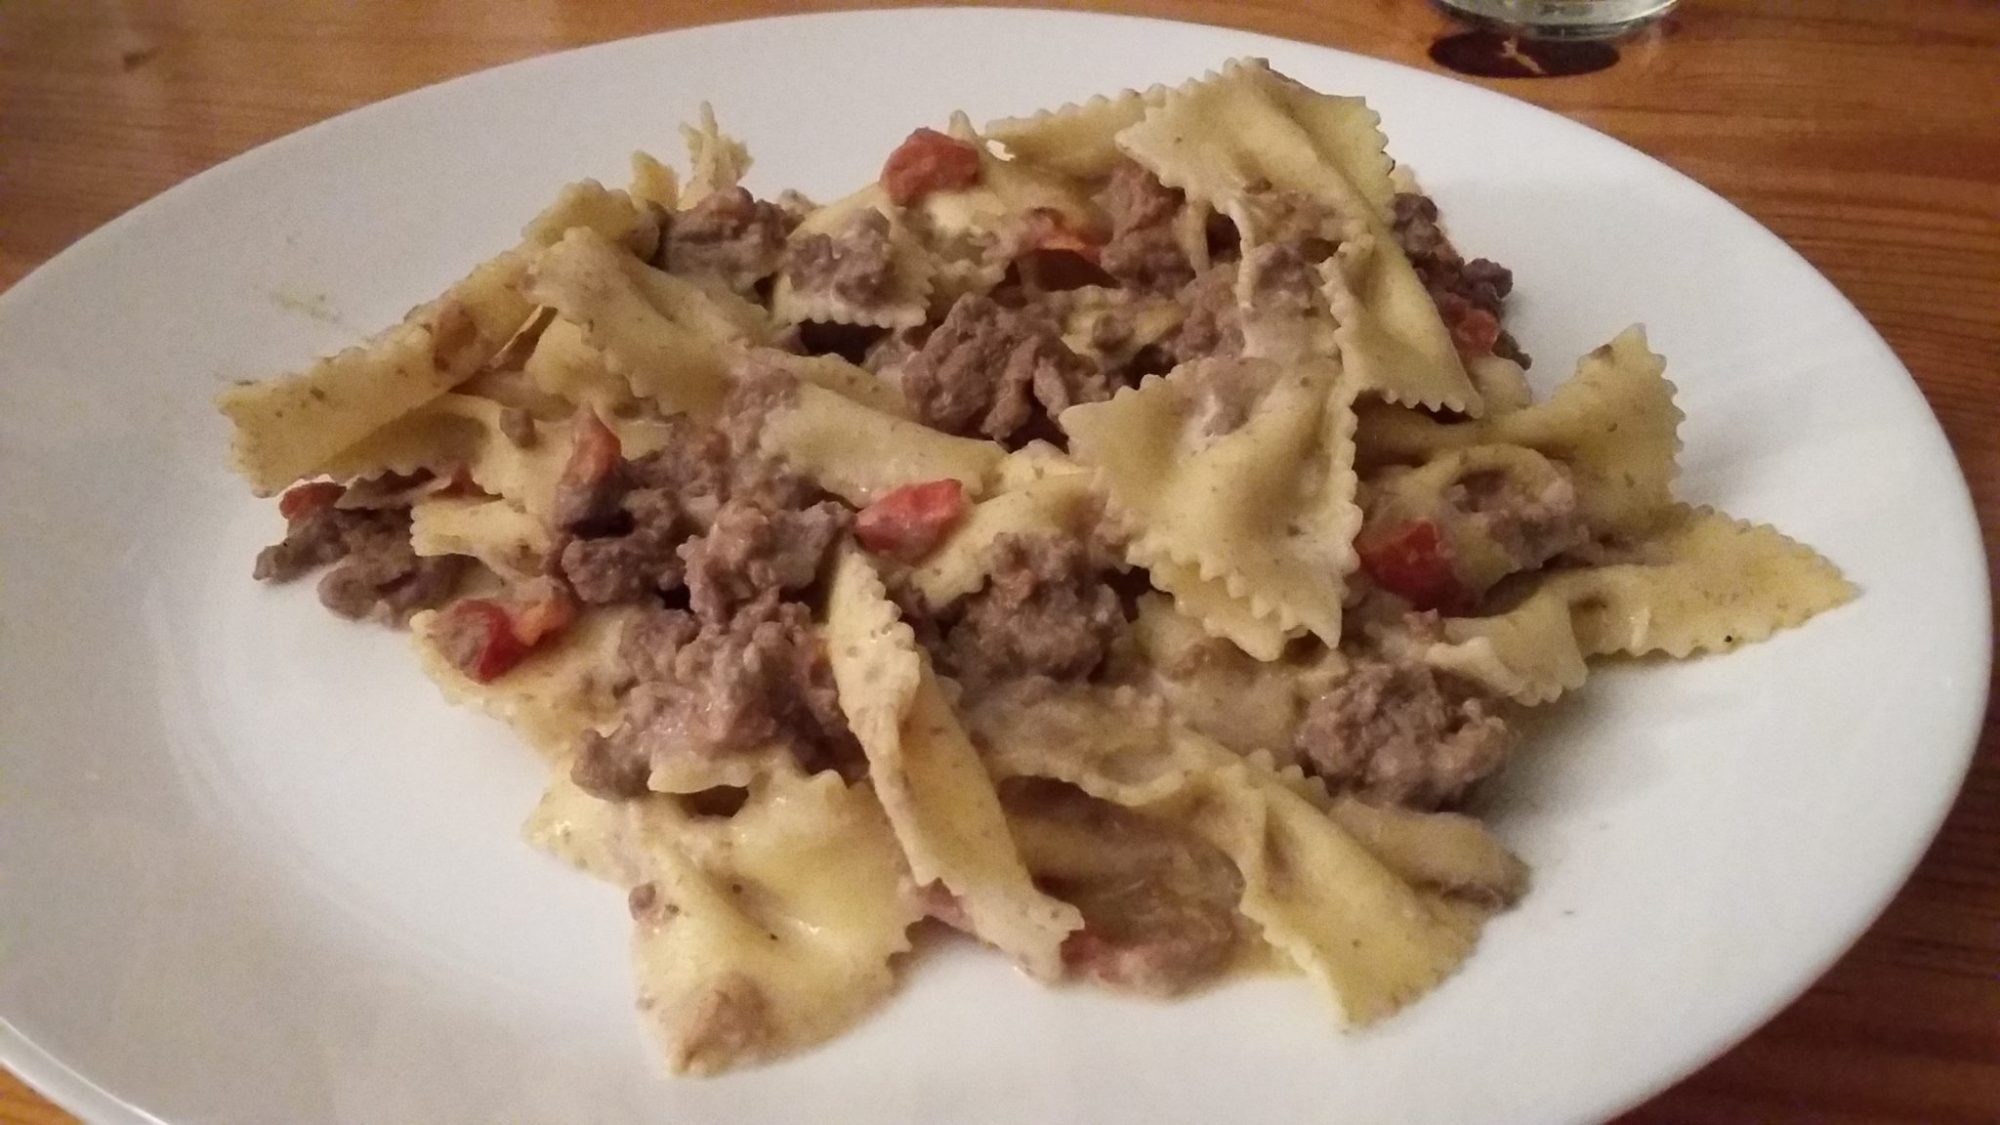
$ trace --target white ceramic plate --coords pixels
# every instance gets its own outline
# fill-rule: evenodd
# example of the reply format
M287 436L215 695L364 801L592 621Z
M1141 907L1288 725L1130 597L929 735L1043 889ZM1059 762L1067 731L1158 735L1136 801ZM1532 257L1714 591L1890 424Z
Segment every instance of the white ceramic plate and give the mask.
M0 300L0 1059L71 1108L100 1122L770 1122L1561 1121L1600 1117L1666 1084L1741 1037L1824 970L1904 880L1958 786L1981 708L1988 652L1985 572L1968 497L1940 432L1903 368L1847 301L1775 237L1697 185L1597 133L1475 88L1334 51L1204 27L1066 15L962 11L859 14L701 28L532 60L409 95L312 128L203 174L86 238ZM792 1061L714 1081L672 1081L659 1071L631 1008L621 896L529 851L515 832L538 792L538 764L500 726L443 704L396 635L335 620L301 587L272 592L249 581L249 561L280 523L222 470L226 433L207 403L224 381L283 370L388 322L503 245L563 181L587 174L620 183L629 149L677 150L674 128L705 97L758 154L753 186L829 195L869 177L906 130L963 106L977 119L1198 72L1250 52L1318 87L1365 94L1382 110L1395 154L1419 168L1465 246L1516 269L1518 323L1544 386L1631 320L1647 321L1686 406L1684 495L1779 525L1843 565L1865 595L1804 629L1723 659L1612 671L1552 717L1491 797L1501 832L1535 867L1535 888L1455 979L1386 1026L1348 1036L1302 980L1254 980L1171 1006L1030 985L996 957L958 946L918 958L898 999L849 1037Z

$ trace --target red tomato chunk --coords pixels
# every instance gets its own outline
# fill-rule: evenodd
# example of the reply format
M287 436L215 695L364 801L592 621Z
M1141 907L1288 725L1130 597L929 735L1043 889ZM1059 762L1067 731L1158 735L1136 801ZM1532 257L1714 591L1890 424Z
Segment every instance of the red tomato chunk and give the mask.
M1355 544L1364 570L1381 587L1408 600L1415 609L1458 614L1470 610L1470 596L1454 572L1439 529L1433 521L1420 519L1398 524L1379 531L1364 531Z
M479 683L491 682L514 668L542 643L562 633L573 623L577 612L575 600L567 589L551 579L538 579L519 590L520 599L512 604L485 598L460 600L444 611L434 629L438 647L455 668Z
M967 188L979 182L981 171L979 150L972 145L927 128L919 128L890 154L881 172L880 181L890 200L900 206L908 206L932 192Z
M915 562L935 548L964 515L969 507L962 483L955 479L945 479L895 488L859 512L854 527L856 537L865 548L907 562Z
M288 521L296 522L333 506L345 492L344 487L333 482L321 481L297 485L287 490L279 500L279 513Z
M466 599L453 604L442 613L435 627L440 650L457 669L476 682L490 683L516 666L530 651L516 636L508 610L498 602L490 599Z

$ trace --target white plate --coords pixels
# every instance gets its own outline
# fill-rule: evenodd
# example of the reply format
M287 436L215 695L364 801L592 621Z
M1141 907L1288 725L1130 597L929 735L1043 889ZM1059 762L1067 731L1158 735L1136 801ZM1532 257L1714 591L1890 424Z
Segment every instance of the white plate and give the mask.
M860 14L701 28L527 61L346 115L227 163L106 226L0 299L0 753L0 1059L77 1112L104 1122L775 1122L1556 1121L1603 1116L1719 1053L1799 991L1862 930L1907 874L1958 787L1982 704L1988 655L1986 575L1968 497L1940 432L1902 366L1839 293L1773 236L1693 182L1581 126L1475 88L1334 51L1204 27L1069 15L964 11ZM994 957L956 946L919 959L897 1000L848 1038L783 1064L706 1082L664 1078L631 1011L621 896L532 853L514 834L537 794L537 763L500 726L443 704L395 635L333 620L303 586L274 593L249 581L252 554L280 523L222 470L226 433L207 402L224 381L282 370L388 322L497 248L568 178L621 179L630 148L677 149L674 127L705 97L758 154L753 186L828 195L868 178L906 130L962 106L979 118L1196 73L1248 52L1325 89L1366 94L1383 112L1394 152L1420 169L1464 245L1516 269L1518 323L1544 387L1580 352L1643 318L1684 394L1685 496L1780 525L1846 567L1865 595L1799 631L1726 658L1611 672L1551 719L1493 796L1501 832L1535 866L1535 888L1454 980L1386 1026L1347 1036L1303 981L1255 980L1172 1006L1032 986Z

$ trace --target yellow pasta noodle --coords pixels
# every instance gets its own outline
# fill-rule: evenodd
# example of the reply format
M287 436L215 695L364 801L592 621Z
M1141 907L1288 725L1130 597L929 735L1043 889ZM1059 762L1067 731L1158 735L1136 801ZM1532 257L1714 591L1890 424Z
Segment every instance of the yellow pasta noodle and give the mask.
M611 369L626 378L637 395L653 402L664 412L713 417L727 391L731 347L763 342L762 312L733 294L661 272L618 250L594 231L578 228L538 257L527 288L535 300L555 308L563 319L583 327L584 341L604 356Z
M506 499L432 494L412 504L411 544L419 556L463 555L473 557L504 578L525 580L541 573L554 544L547 525Z
M669 796L610 803L590 797L562 778L554 782L526 829L531 842L629 889L635 924L634 957L640 999L675 1071L705 1074L789 1053L839 1034L880 1004L895 986L890 959L909 948L907 929L921 914L904 889L904 869L893 834L866 783L850 787L830 773L760 789L733 816L713 823L687 815Z
M959 901L974 934L1012 956L1035 975L1051 979L1061 975L1060 945L1065 935L1082 925L1076 909L1043 894L1034 887L1011 837L991 781L944 698L924 657L898 618L869 562L855 552L840 559L829 596L828 650L843 709L867 756L874 783L917 883L940 882Z
M1357 433L1357 457L1365 466L1419 460L1445 450L1483 444L1513 444L1535 449L1569 469L1576 479L1582 516L1598 532L1626 535L1641 534L1669 508L1679 446L1678 425L1684 416L1674 402L1674 386L1664 378L1664 359L1648 350L1643 330L1634 326L1580 359L1575 375L1546 401L1485 420L1447 424L1409 411L1379 408L1367 412Z
M1001 143L1017 159L1082 181L1106 178L1122 157L1115 140L1118 133L1139 122L1147 109L1165 99L1165 87L1155 87L1143 93L1129 90L1110 96L1101 96L1023 117L998 119L983 126L985 135Z
M524 363L523 372L536 389L576 404L590 407L603 416L627 412L636 404L632 384L614 372L604 354L586 340L584 327L571 320L556 316L548 325Z
M1344 242L1327 277L1340 357L1363 387L1395 402L1478 415L1482 405L1433 302L1389 230L1378 198L1387 185L1379 141L1349 138L1361 120L1334 122L1335 113L1313 110L1314 132L1302 126L1278 97L1264 67L1245 65L1178 89L1117 138L1120 147L1165 182L1227 213L1240 214L1242 200L1269 186L1317 199L1346 223ZM1324 149L1315 133L1327 132Z
M1062 703L982 709L973 721L999 767L1064 780L1101 799L1153 813L1185 826L1229 855L1244 879L1241 909L1272 945L1323 987L1354 1023L1379 1020L1432 987L1468 955L1472 944L1463 919L1404 881L1339 824L1275 776L1189 730L1138 721L1127 707L1102 709L1073 696ZM1396 828L1361 822L1387 839Z
M961 481L973 496L981 495L1005 454L996 443L951 436L870 407L819 385L801 382L792 401L771 412L763 426L760 439L764 452L780 457L824 488L858 506L863 506L900 485L952 478Z
M1643 545L1658 561L1608 566L1552 576L1548 585L1571 603L1580 647L1589 654L1662 652L1677 657L1696 652L1723 651L1757 641L1852 599L1856 590L1824 557L1766 525L1745 523L1709 509L1679 507Z
M705 101L700 105L698 123L682 125L681 132L689 151L691 174L676 200L681 209L690 208L709 195L738 186L753 162L748 151L742 143L721 132L711 105Z
M1289 366L1249 359L1186 366L1105 402L1072 407L1059 417L1078 461L1096 470L1116 515L1134 531L1129 557L1139 565L1179 564L1205 583L1219 583L1229 599L1246 602L1254 616L1273 619L1281 634L1302 626L1334 645L1340 637L1342 578L1355 565L1351 541L1360 521L1351 469L1352 387L1329 362ZM1186 589L1169 589L1190 613L1203 608ZM1240 400L1244 386L1266 384L1247 404ZM1220 621L1213 627L1222 635L1244 631Z

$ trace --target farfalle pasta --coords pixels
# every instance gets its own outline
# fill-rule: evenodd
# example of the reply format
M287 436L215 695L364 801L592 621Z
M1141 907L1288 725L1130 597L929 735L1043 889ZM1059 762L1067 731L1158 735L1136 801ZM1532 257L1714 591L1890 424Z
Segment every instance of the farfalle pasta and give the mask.
M840 1035L893 993L910 949L956 930L1034 977L1174 997L1252 970L1298 972L1352 1025L1383 1019L1442 983L1475 951L1483 922L1530 891L1530 872L1467 800L1514 755L1521 712L1580 690L1603 659L1721 652L1800 624L1855 595L1833 564L1767 526L1737 521L1675 493L1680 414L1663 362L1636 327L1581 357L1574 375L1538 399L1504 319L1511 274L1459 251L1362 99L1321 94L1250 59L1182 85L1124 92L976 127L959 113L887 153L880 178L823 207L792 191L761 199L746 186L751 155L707 110L687 129L687 175L638 153L628 189L574 184L499 255L377 338L298 372L224 393L236 467L257 495L278 494L287 534L255 560L258 579L284 583L317 572L320 599L338 614L403 626L444 695L504 720L552 767L528 839L628 894L639 1005L672 1070L704 1075L774 1059Z

